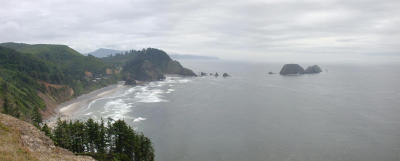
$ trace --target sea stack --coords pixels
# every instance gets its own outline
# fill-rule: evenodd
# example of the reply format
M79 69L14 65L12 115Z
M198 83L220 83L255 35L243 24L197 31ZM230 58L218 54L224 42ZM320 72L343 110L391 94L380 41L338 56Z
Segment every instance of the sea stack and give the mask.
M282 68L280 72L281 75L288 75L299 74L303 74L304 72L304 68L297 64L285 64Z
M315 65L307 67L305 71L303 72L306 74L316 74L322 72L321 68L317 65Z
M228 77L231 76L227 73L223 73L223 77Z

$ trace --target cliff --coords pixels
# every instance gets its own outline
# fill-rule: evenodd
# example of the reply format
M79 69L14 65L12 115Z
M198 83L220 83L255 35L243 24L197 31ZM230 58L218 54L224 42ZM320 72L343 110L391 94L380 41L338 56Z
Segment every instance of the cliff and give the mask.
M0 114L0 161L29 160L46 160L69 161L94 161L94 159L88 156L76 156L71 152L65 149L61 148L55 146L52 140L48 137L41 131L34 126L29 123L20 120L5 114Z

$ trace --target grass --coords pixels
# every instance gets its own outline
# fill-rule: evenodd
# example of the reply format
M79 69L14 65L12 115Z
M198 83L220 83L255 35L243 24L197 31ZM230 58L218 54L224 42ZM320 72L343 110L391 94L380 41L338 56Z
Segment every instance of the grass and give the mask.
M19 132L9 128L4 125L0 123L0 161L38 161L29 151L22 146L19 140L20 135Z

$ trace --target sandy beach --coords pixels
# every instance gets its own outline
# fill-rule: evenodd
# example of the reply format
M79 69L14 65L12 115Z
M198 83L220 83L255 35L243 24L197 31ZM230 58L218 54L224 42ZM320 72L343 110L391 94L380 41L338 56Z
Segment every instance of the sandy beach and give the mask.
M120 82L120 83L108 86L91 92L87 94L82 95L69 101L63 103L59 105L58 106L56 110L57 114L44 121L46 123L50 126L51 126L56 123L57 119L59 118L62 120L67 120L73 116L73 114L81 109L81 108L86 107L93 101L100 98L109 96L113 94L119 90L123 88L127 88L129 87L125 86L123 82Z

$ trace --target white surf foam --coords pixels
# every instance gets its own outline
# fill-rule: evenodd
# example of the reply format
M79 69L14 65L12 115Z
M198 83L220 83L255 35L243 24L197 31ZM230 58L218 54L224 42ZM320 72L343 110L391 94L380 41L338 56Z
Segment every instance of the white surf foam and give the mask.
M176 90L172 89L168 89L166 93L171 93Z
M142 88L140 92L137 92L135 97L138 101L136 102L148 103L165 102L167 102L167 100L162 99L162 95L161 94L165 93L160 89L149 89L146 87L144 88Z
M123 99L118 99L111 101L107 102L104 106L106 116L104 117L109 118L109 117L115 120L127 118L129 118L126 114L131 111L132 105L130 105L124 102Z
M192 80L186 79L182 79L177 81L180 83L187 83L191 81Z
M132 121L135 122L140 122L146 120L146 118L140 117L136 118Z

